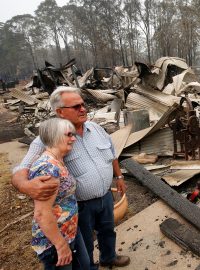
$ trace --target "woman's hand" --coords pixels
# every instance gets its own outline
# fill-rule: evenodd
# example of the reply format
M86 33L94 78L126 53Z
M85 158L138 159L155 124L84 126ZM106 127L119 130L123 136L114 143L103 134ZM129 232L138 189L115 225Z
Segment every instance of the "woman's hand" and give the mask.
M72 259L72 253L70 248L67 242L64 242L59 248L55 248L57 249L58 259L56 266L61 266L66 265L71 263Z

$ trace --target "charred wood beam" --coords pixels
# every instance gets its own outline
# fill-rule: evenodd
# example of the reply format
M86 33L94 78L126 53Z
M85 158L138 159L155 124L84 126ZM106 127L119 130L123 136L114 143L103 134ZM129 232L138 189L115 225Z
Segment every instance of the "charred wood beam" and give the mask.
M131 174L134 177L145 186L148 188L162 199L170 206L186 219L194 225L199 229L200 229L200 208L199 208L194 204L193 204L161 180L159 178L148 171L142 166L130 158L130 159L123 160L121 163L123 167L125 167Z
M176 219L170 218L163 221L160 225L160 229L164 235L165 235L172 240L182 248L188 251L188 250L192 251L196 255L200 256L200 236L199 231L194 228L190 228L188 225L182 224L178 221Z

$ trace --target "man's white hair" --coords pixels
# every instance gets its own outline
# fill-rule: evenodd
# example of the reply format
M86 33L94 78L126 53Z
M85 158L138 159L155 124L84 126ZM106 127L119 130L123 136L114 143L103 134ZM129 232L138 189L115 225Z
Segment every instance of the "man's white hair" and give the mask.
M63 103L61 97L63 93L75 93L81 96L81 93L79 88L72 87L66 86L61 86L57 87L55 91L51 94L50 101L51 106L53 111L56 112L56 109L65 105Z

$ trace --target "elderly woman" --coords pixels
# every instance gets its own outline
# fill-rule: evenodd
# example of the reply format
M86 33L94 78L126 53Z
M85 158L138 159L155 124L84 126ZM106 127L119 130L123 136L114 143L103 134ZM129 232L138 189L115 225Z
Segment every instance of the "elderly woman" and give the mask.
M34 216L32 228L32 247L38 255L39 259L43 262L45 270L52 270L56 269L63 270L75 270L82 269L86 270L90 269L89 258L81 235L79 231L77 233L78 213L77 202L75 196L76 181L69 173L63 162L63 158L72 148L75 139L75 129L72 123L67 120L54 118L43 122L40 126L39 130L40 138L46 147L46 151L33 164L30 170L29 177L30 181L37 176L48 175L54 177L55 181L59 181L59 187L56 193L49 200L45 201L34 200ZM72 252L73 254L73 269L72 266Z

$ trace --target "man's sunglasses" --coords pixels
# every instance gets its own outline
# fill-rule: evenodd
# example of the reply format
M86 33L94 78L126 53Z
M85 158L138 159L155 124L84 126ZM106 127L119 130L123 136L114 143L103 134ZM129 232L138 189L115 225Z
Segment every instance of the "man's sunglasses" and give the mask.
M76 133L72 132L67 132L69 133L65 133L64 135L70 137L70 138L74 136L75 137L76 137Z
M77 104L72 106L63 106L59 108L72 108L76 110L80 110L82 106L83 107L85 108L85 103L79 103L81 104Z

